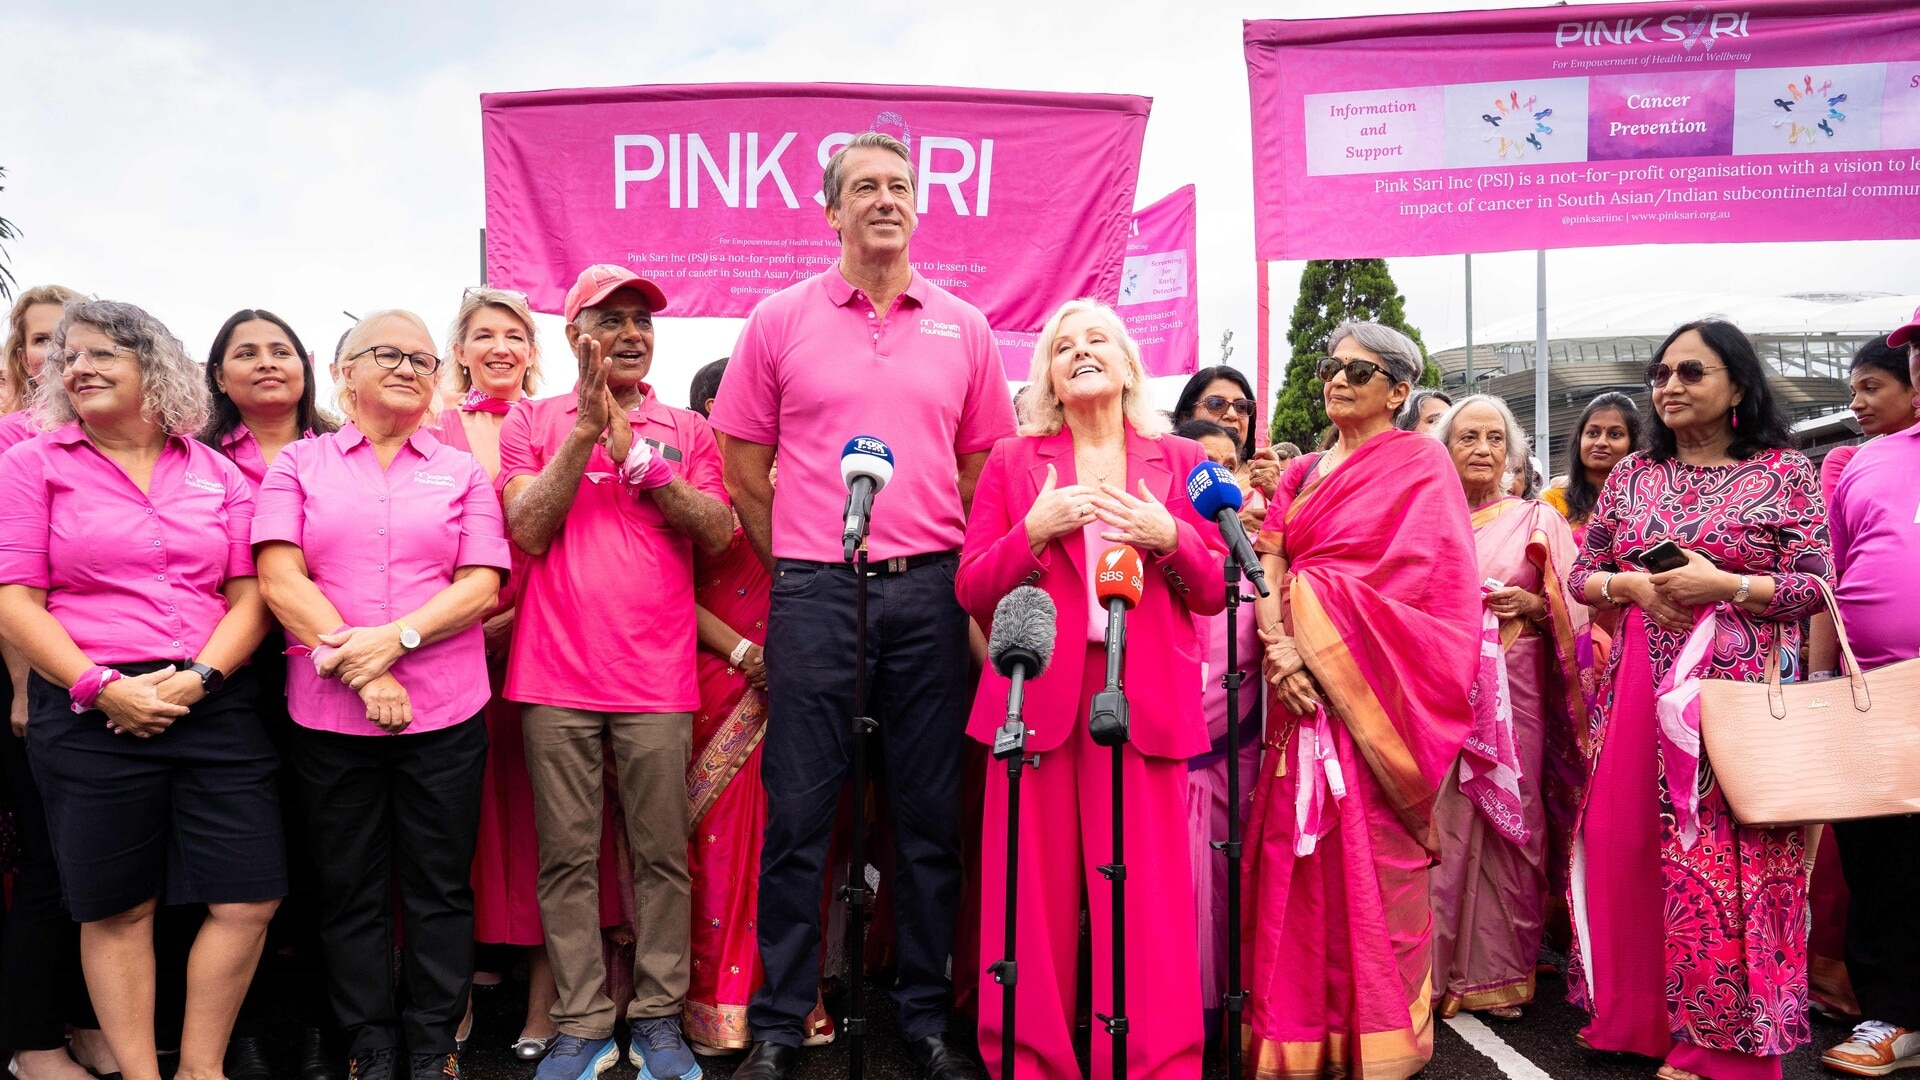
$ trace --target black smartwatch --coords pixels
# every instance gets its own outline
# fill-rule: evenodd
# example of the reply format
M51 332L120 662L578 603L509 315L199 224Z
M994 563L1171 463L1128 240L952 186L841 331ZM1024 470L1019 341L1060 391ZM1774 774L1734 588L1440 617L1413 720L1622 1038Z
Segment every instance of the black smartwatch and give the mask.
M219 692L224 685L225 675L219 670L201 662L194 662L186 669L196 674L201 678L204 692L207 696L211 696Z

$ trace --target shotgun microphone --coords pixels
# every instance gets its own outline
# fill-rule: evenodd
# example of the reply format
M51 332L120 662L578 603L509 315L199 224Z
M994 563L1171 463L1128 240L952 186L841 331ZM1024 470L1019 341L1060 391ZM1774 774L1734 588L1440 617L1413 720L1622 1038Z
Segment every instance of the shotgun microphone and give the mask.
M1097 745L1114 746L1127 742L1130 737L1129 714L1123 683L1126 631L1126 612L1138 604L1144 589L1143 565L1138 550L1120 543L1106 549L1097 560L1095 574L1096 597L1108 612L1105 645L1107 664L1106 687L1094 696L1090 717L1090 734Z
M1006 721L995 737L993 755L1002 760L1023 751L1027 732L1022 717L1025 683L1044 671L1051 658L1057 631L1057 610L1048 594L1035 586L1020 586L1007 594L996 607L988 642L988 656L995 670L1010 681Z
M845 445L840 463L841 476L849 491L842 537L845 562L852 562L870 527L873 498L891 479L894 469L894 457L885 443L871 436L856 436Z
M1196 466L1187 477L1187 494L1198 514L1216 521L1234 559L1247 579L1262 597L1270 596L1263 569L1247 538L1246 532L1238 516L1244 498L1232 475L1224 467L1214 462L1206 461Z

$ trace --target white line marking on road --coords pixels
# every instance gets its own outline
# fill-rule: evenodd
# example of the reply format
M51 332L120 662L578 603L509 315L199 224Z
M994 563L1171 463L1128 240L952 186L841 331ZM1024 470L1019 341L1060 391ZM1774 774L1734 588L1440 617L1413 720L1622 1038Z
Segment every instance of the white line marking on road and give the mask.
M1470 1014L1464 1012L1443 1021L1468 1044L1494 1062L1504 1075L1512 1080L1554 1080L1551 1076L1507 1044L1485 1024Z

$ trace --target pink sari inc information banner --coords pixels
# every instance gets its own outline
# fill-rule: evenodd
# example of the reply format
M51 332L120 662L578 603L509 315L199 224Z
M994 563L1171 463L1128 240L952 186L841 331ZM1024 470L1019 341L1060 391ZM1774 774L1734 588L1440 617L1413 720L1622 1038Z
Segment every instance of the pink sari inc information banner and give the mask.
M1244 24L1253 122L1257 257L1267 259L1379 257L1631 244L1912 238L1920 235L1920 5L1910 0L1749 0L1743 3L1641 3Z
M907 142L919 174L913 265L929 278L980 308L994 327L1037 331L1057 304L1081 295L1117 296L1150 100L1131 96L839 84L713 84L486 94L481 99L486 181L487 265L491 284L526 291L534 308L554 313L580 269L594 263L618 263L662 284L673 316L744 317L759 299L835 263L839 243L825 221L821 177L831 153L861 131L878 130Z

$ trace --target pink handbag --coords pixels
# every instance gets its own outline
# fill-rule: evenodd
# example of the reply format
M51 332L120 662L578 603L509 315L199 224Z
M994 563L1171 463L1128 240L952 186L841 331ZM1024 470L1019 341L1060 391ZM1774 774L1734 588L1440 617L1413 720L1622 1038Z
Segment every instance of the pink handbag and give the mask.
M1920 813L1920 658L1901 661L1865 673L1859 668L1833 595L1821 584L1845 662L1845 678L1781 684L1778 653L1769 656L1765 682L1700 679L1700 725L1705 756L1737 822L1750 827L1778 827Z

